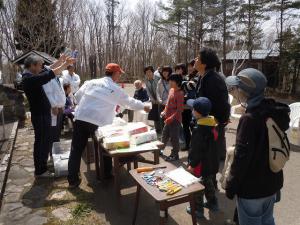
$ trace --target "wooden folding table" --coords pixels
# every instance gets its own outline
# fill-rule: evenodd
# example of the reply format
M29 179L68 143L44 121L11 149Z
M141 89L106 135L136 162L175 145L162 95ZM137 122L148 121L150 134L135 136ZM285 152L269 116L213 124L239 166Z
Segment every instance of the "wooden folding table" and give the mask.
M173 195L168 195L164 192L159 191L157 187L147 184L140 174L135 170L131 170L130 173L136 182L137 186L136 198L135 203L134 213L132 225L135 225L137 216L137 212L139 203L140 193L142 188L159 204L160 212L160 219L159 224L161 225L165 224L168 216L168 208L182 203L189 202L191 207L191 213L193 225L197 224L195 212L195 205L194 194L203 190L204 190L204 186L199 183L192 184L188 187L184 188L179 192ZM177 168L172 164L167 162L156 166L166 166L165 172L170 171Z
M138 156L139 154L149 152L153 152L154 157L153 161L146 160L140 161L143 162L154 164L159 164L159 159L160 147L162 146L162 142L156 141L140 145L131 147L127 149L108 150L104 148L103 143L103 137L99 136L97 131L93 138L94 142L95 156L95 165L96 169L97 179L102 180L104 179L104 167L103 156L105 155L111 157L113 161L113 167L115 187L116 192L117 196L121 196L120 189L120 171L122 158L126 158ZM135 168L138 166L135 162Z

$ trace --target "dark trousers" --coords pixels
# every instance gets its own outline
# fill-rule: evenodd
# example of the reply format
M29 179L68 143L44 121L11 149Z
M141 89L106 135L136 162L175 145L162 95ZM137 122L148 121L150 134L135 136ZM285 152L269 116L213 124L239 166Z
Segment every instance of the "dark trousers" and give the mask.
M218 152L220 159L225 159L226 155L226 146L225 129L225 125L221 124L223 125L218 125L217 127L218 135L217 144L218 148Z
M175 156L178 155L180 148L179 138L181 125L177 120L174 120L173 122L169 124L165 124L165 125L162 132L162 141L164 145L164 147L166 146L169 140L170 139L172 147L172 152L171 154Z
M34 157L35 175L40 175L47 171L47 163L50 151L51 151L51 137L50 133L51 123L51 116L49 111L49 114L39 115L31 115L31 119L34 130L35 137L34 148L34 154L33 152Z
M51 143L52 141L51 146L53 142L59 142L60 140L61 131L62 127L63 117L63 113L58 113L57 118L56 126L51 126Z
M202 191L196 194L195 199L196 197L196 206L197 210L199 210L203 212L204 199L204 195L206 199L208 204L213 204L211 205L217 204L217 199L215 194L214 177L215 176L204 176L203 178L202 176L200 183L205 187L204 191Z
M183 131L185 142L185 143L187 150L190 146L191 138L191 126L192 114L191 110L187 109L185 109L182 113L182 121Z
M79 176L81 159L82 154L87 144L88 138L94 135L95 131L97 130L98 126L84 121L76 120L74 123L73 137L72 138L71 149L68 166L68 174L69 172L68 179L69 183L73 183L78 181L79 180ZM110 174L112 167L112 161L110 157L105 156L104 159L104 171L106 175Z

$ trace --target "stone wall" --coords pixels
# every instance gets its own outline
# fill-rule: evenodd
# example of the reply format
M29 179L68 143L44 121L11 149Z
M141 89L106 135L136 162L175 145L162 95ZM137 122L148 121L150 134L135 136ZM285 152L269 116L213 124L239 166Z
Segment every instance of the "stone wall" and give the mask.
M26 118L25 111L25 106L24 102L25 100L24 95L22 91L19 91L12 87L3 85L0 85L0 105L4 105L4 113L5 121L8 121L23 120Z

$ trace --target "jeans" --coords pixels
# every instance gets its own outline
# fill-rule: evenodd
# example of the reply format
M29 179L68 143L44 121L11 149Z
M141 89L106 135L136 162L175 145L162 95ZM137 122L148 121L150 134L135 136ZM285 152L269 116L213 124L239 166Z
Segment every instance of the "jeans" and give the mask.
M42 115L36 115L32 114L31 119L34 131L35 136L34 149L34 154L33 152L34 157L35 175L40 175L47 171L47 163L50 151L51 151L51 137L50 133L51 123L51 116L50 111L49 113Z
M69 159L68 168L68 180L71 184L78 181L79 180L79 176L81 159L82 154L87 144L88 140L88 138L95 134L96 129L97 131L98 126L84 121L76 120L74 123L74 128L71 146L71 150ZM110 157L104 156L104 171L106 175L110 174L112 167L112 161Z
M164 145L164 147L166 146L170 138L172 149L171 155L176 156L177 156L180 148L179 138L181 125L177 120L174 120L173 122L169 124L165 124L165 125L162 132L162 141Z
M276 200L276 195L273 195L268 197L256 199L248 199L238 198L237 201L237 207L239 220L239 224L242 225L275 225L275 223L273 215L274 204Z

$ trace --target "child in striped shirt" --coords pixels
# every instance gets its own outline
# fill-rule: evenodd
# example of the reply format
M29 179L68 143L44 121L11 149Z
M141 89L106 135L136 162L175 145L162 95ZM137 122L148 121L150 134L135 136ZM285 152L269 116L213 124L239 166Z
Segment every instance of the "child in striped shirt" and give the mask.
M171 155L166 158L166 161L174 161L179 159L178 153L180 148L179 138L180 134L180 129L182 120L182 116L184 101L184 94L181 89L182 79L181 75L173 74L169 77L169 81L170 89L169 94L166 106L164 110L161 114L162 118L164 119L165 125L163 129L162 136L162 141L165 147L170 138L172 146L172 150Z

